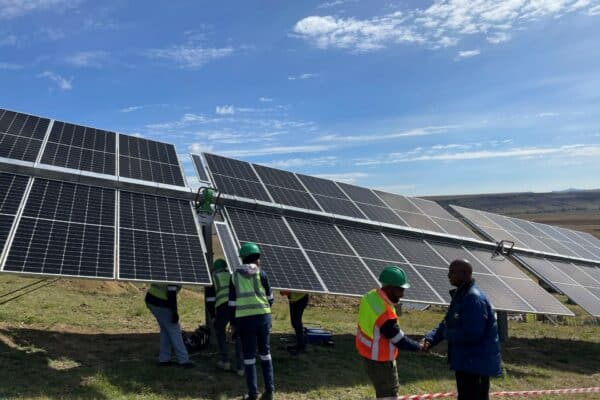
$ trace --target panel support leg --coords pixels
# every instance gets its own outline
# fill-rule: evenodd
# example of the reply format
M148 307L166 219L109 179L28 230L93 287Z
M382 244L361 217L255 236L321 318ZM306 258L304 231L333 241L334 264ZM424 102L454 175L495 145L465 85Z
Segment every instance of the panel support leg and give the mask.
M498 311L497 314L497 320L499 339L501 343L505 343L508 338L508 313L505 311Z

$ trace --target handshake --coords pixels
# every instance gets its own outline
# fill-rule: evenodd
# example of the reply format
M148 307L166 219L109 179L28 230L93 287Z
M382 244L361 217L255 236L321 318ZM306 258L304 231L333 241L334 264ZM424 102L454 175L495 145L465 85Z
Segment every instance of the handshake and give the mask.
M431 346L431 342L429 342L426 338L422 338L418 343L419 343L419 350L423 352L427 352L430 350Z

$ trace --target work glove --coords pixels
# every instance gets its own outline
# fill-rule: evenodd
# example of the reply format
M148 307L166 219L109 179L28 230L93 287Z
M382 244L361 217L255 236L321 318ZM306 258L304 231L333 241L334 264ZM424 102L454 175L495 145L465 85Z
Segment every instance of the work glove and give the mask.
M173 312L171 320L171 322L175 324L178 323L179 319L179 316L177 312Z

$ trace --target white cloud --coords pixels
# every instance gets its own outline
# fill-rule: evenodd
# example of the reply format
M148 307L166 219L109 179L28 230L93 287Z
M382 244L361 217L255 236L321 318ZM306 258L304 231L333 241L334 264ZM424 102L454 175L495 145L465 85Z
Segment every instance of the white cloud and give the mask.
M504 150L487 150L432 154L424 154L418 155L413 152L396 153L392 153L380 160L359 160L354 164L360 166L404 163L407 162L430 161L456 161L486 159L501 158L529 158L540 156L558 155L561 157L595 157L600 156L600 145L594 145L574 144L555 147L530 147L512 148Z
M165 59L173 62L177 64L182 68L189 69L197 69L209 62L232 55L234 51L233 47L215 48L210 48L187 46L176 46L169 48L147 50L147 56L157 59Z
M293 158L289 159L275 160L268 162L264 163L265 165L281 169L288 169L306 166L332 166L336 165L338 158L334 156L325 156L327 157L311 158Z
M214 147L210 145L207 145L203 143L192 143L188 148L189 152L198 154L203 152L207 152L210 153L214 152Z
M506 42L511 39L511 35L509 33L503 32L496 32L486 37L487 41L493 44L497 44L501 43Z
M44 72L36 76L39 78L48 78L56 83L60 89L64 91L71 90L72 88L72 84L73 78L68 79L61 76L53 72L49 71L44 71Z
M22 16L32 12L49 10L61 12L75 7L81 2L77 0L0 0L0 19L10 19Z
M325 135L316 139L316 141L327 142L336 142L340 143L345 142L365 142L391 140L405 137L426 136L447 132L446 131L455 127L451 126L431 126L433 127L428 127L412 129L411 130L388 134L373 134L349 136L335 135Z
M265 97L260 97L259 100L261 102L273 102L274 99L273 98Z
M12 46L17 44L17 36L13 35L8 35L0 39L0 47L5 46Z
M331 1L327 1L320 4L316 7L319 9L333 8L338 6L352 2L356 2L356 0L335 0Z
M480 50L476 49L475 50L459 51L457 57L462 59L466 58L470 58L475 56L480 55Z
M263 147L259 147L252 149L225 150L219 153L223 155L233 157L242 157L259 156L279 154L311 153L326 151L331 149L331 146L317 145L306 145L302 146L283 146Z
M21 65L12 63L0 62L0 70L19 70L25 68Z
M102 51L84 51L70 56L66 58L66 62L71 65L78 67L87 67L98 68L102 67L103 62L109 57L109 53Z
M159 103L161 104L154 104L140 105L125 107L120 110L121 112L126 113L137 111L148 108L161 107L169 107L169 104L163 103Z
M590 0L476 0L472 1L460 0L435 0L432 5L425 9L418 8L408 9L366 19L352 18L339 18L332 16L309 16L298 21L293 28L293 35L303 39L321 49L333 48L344 49L357 53L377 50L396 44L420 44L433 49L454 46L463 38L475 35L483 36L491 43L496 44L508 41L511 37L510 30L521 30L534 21L544 17L560 18L569 13L575 12L591 4ZM588 8L587 15L600 15L600 5Z
M234 108L231 104L230 106L217 106L215 112L220 115L233 115L235 112Z
M368 177L369 175L363 172L351 172L347 173L327 174L320 174L314 175L323 179L327 179L339 182L351 184L356 183L359 179Z
M537 114L536 117L541 118L546 118L559 116L559 114L554 112L542 112Z
M307 73L302 74L297 76L288 76L288 80L294 81L295 80L304 80L311 79L317 76L317 74Z
M168 130L177 129L188 126L196 124L203 124L218 121L217 119L210 119L202 115L191 113L187 113L178 120L163 123L149 124L145 126L147 129L156 130Z
M62 39L66 37L66 35L62 30L54 28L41 28L40 31L40 35L44 37L45 39L54 40L58 40Z
M591 7L588 11L588 15L591 16L595 16L600 15L600 5L596 5L598 6Z

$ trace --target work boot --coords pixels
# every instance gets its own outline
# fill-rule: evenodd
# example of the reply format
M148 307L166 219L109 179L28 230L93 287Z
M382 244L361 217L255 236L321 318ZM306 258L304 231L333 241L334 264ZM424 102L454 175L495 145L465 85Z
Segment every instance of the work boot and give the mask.
M260 398L260 400L273 400L274 396L272 391L265 391Z
M242 397L242 400L258 400L257 397L257 395L253 395L247 394Z
M217 368L224 371L228 371L231 369L230 364L229 362L223 361L218 361L217 364Z

